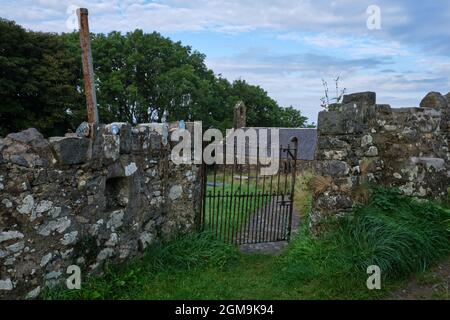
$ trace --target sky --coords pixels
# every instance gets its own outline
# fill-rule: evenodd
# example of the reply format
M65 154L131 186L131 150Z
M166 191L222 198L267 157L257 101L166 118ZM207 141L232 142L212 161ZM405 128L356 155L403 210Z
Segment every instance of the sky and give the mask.
M205 54L207 67L230 80L243 79L254 85L260 85L282 106L293 106L309 118L309 122L317 122L317 113L322 110L320 98L324 96L322 78L329 83L331 97L335 96L334 78L339 77L340 89L346 88L347 92L377 91L377 102L389 104L394 107L406 107L417 106L428 91L437 91L445 94L450 91L450 0L423 1L393 0L336 0L332 1L318 0L156 0L152 1L136 0L99 0L91 1L79 0L24 0L10 1L0 0L0 17L13 20L28 29L37 31L70 32L76 25L74 10L77 6L89 8L90 27L92 32L131 31L138 28L148 32L156 31Z

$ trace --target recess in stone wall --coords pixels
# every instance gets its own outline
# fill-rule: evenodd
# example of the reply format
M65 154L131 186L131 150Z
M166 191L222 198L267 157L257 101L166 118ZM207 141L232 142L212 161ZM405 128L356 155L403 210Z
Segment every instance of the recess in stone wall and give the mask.
M106 204L105 211L111 211L126 208L129 202L130 196L130 179L127 177L113 177L115 178L110 178L106 180L105 189L105 194Z

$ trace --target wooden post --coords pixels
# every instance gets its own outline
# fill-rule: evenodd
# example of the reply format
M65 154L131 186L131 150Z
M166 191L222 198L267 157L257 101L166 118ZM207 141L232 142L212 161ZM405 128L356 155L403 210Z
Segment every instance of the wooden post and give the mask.
M77 12L79 23L79 33L82 56L82 62L84 81L85 92L87 108L87 116L89 124L95 124L99 121L97 108L96 93L94 79L93 62L89 34L88 11L86 8L78 8Z

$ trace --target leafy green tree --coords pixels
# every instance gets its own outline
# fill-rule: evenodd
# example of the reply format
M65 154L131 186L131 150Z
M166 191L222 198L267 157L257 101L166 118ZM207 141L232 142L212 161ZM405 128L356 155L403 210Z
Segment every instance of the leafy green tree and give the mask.
M55 34L35 32L28 32L13 22L0 19L0 98L1 102L0 107L0 134L4 135L13 131L17 131L33 126L47 134L57 134L63 130L72 129L80 121L79 112L82 102L80 93L77 89L78 70L73 67L74 61L70 56L60 37Z
M295 109L291 106L289 107L281 108L279 111L279 127L303 127L307 126L307 117L303 116L302 115L300 111Z
M91 34L91 40L99 113L101 122L123 121L137 123L160 121L165 113L167 120L202 121L204 128L215 127L223 130L233 125L233 107L241 99L247 106L248 126L304 127L307 119L292 107L282 108L261 87L251 85L242 79L231 83L206 67L204 55L157 33L145 33L140 29L124 34L115 31L108 34ZM0 20L0 97L2 101L0 107L1 135L33 126L47 135L63 134L69 129L74 130L79 123L85 119L85 108L80 46L78 33L51 34L26 31L12 21Z
M291 106L286 108L280 107L277 102L268 96L267 92L260 87L251 85L243 80L234 81L231 89L232 103L235 103L240 100L244 101L244 102L247 107L247 126L266 127L305 127L307 124L307 118L301 115L300 111L295 109Z
M273 99L269 97L265 91L261 87L250 85L244 80L237 80L233 82L231 90L231 95L233 98L233 104L240 100L243 101L247 108L247 126L255 126L264 127L275 126L274 124L277 118L278 105Z

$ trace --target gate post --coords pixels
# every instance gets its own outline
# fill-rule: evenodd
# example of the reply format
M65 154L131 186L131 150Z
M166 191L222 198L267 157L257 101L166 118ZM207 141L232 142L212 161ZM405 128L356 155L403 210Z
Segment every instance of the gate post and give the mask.
M299 142L297 137L293 137L292 136L291 141L294 145L294 157L293 161L294 161L292 169L291 187L290 204L289 221L287 241L290 242L292 224L292 220L294 201L295 186L296 178L296 165L298 153L298 150Z

